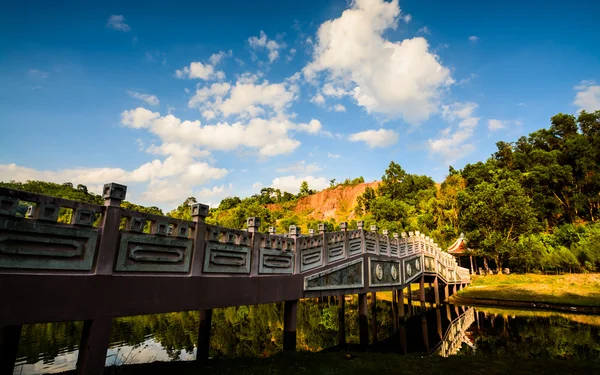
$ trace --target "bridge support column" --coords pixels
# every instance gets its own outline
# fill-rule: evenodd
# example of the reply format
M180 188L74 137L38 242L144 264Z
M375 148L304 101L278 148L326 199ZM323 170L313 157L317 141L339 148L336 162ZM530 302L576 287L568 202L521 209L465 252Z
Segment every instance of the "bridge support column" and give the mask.
M399 317L404 318L405 314L404 299L404 292L403 288L400 288L398 291L398 309Z
M457 290L457 286L458 285L454 284L452 289L452 293L453 295L456 294Z
M444 287L444 302L448 302L449 300L449 287L447 283L446 283Z
M371 323L372 339L372 343L374 344L378 341L377 336L377 318L376 297L376 292L372 292L371 295L372 300L371 309Z
M77 375L102 375L104 372L106 357L109 344L109 338L112 325L112 317L90 320L85 320L82 331L76 368Z
M411 284L409 283L407 287L407 296L408 310L407 312L409 317L412 317L413 315L412 296Z
M283 349L285 351L296 351L296 334L297 314L297 310L298 300L293 300L291 301L284 301L284 326Z
M424 309L425 305L425 290L424 279L424 275L423 273L420 279L420 283L419 288L420 288L419 292L419 297L421 308Z
M0 374L12 374L14 369L21 333L22 327L20 324L15 326L6 326L0 327Z
M396 290L392 290L392 311L393 329L394 333L398 333L398 309L397 292Z
M440 305L439 286L439 283L438 278L436 275L434 282L434 287L435 301L436 307L439 307Z
M369 340L368 333L368 327L367 304L367 297L366 293L362 293L358 295L359 321L359 339L360 345L365 349L368 345Z
M196 361L204 361L209 358L210 344L211 333L212 317L212 309L204 309L199 311L200 317L198 339L197 351L196 356Z
M345 316L345 295L340 295L338 302L338 339L339 345L342 349L346 347Z

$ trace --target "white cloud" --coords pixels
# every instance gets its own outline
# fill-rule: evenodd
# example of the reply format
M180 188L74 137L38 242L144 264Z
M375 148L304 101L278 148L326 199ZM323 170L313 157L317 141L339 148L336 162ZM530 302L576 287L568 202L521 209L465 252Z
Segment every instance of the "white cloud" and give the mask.
M125 19L123 15L111 15L108 20L105 27L120 31L127 32L131 30L130 26L125 23Z
M230 50L226 52L225 51L221 51L217 53L212 55L209 59L210 65L214 66L218 64L226 58L232 56L232 50Z
M591 81L580 81L582 82L578 85L573 88L578 91L575 98L573 104L577 106L579 111L584 110L590 112L600 110L600 85L595 85L595 82Z
M260 37L252 36L248 40L250 47L254 50L263 49L267 49L268 53L269 62L271 63L276 60L279 56L279 50L285 48L286 44L282 42L278 42L272 39L269 39L264 31L260 30Z
M305 180L308 184L310 189L319 190L326 189L329 185L329 181L322 177L317 178L312 176L299 177L291 175L275 178L272 182L271 187L294 194L296 194L299 192L301 183Z
M154 106L159 105L159 100L156 95L151 95L139 93L137 92L127 91L127 92L131 97L142 100L148 104Z
M291 48L289 51L289 55L286 57L287 61L292 61L294 56L297 51L295 48Z
M260 189L264 186L262 182L258 181L256 182L252 185L253 190L254 189Z
M178 78L182 79L186 78L191 79L196 79L209 80L218 79L220 80L225 78L225 73L222 71L216 71L212 65L208 64L204 64L200 62L192 62L189 67L185 67L179 70L176 70L175 75Z
M480 39L476 36L469 36L468 39L470 42L475 43Z
M234 123L221 122L211 125L201 125L200 120L190 121L183 121L173 115L161 116L159 113L141 107L122 112L122 124L134 128L146 128L154 134L160 137L163 142L185 144L212 150L228 151L243 147L258 150L259 156L266 157L292 153L301 143L290 137L290 132L294 130L312 133L318 132L321 127L319 120L312 120L307 124L295 124L285 117L274 117L269 119L253 118L244 122L239 121Z
M401 18L404 22L408 24L412 19L412 16L410 14L406 14L406 15L401 16Z
M339 18L324 22L319 28L312 61L302 70L307 80L314 81L319 72L327 72L327 83L335 83L340 86L361 106L369 112L381 113L391 117L400 116L410 123L418 123L426 119L437 110L441 93L449 85L453 83L449 70L441 64L437 55L430 52L428 42L422 36L395 42L385 39L382 35L388 30L397 28L400 11L397 0L389 2L381 0L356 0Z
M453 124L457 123L457 127L452 133L452 127L445 128L441 133L439 138L427 140L430 152L441 155L446 163L450 164L475 150L475 146L470 141L479 122L479 118L472 116L478 105L472 102L461 103L457 102L450 105L446 105L442 106L442 119Z
M310 99L311 102L316 104L317 105L321 106L325 104L325 98L319 93L318 93Z
M377 130L370 130L357 133L350 135L349 140L354 142L361 141L365 142L368 146L372 148L383 147L388 147L397 143L399 136L395 131L381 128Z
M328 153L328 157L331 158L336 159L340 158L341 155L337 154Z
M341 104L336 104L336 106L335 104L333 108L334 110L334 111L338 112L342 112L346 111L346 108Z
M28 75L33 78L39 78L44 79L48 77L49 75L49 73L36 69L29 69L28 71Z
M427 26L425 26L421 28L417 31L418 34L431 35L431 33Z
M503 129L506 127L506 123L504 121L496 119L489 119L488 122L488 129L491 131L496 131L502 129Z
M286 167L277 169L277 172L292 172L297 173L302 175L306 175L322 170L323 168L319 166L315 163L308 164L303 160L302 160L290 165Z

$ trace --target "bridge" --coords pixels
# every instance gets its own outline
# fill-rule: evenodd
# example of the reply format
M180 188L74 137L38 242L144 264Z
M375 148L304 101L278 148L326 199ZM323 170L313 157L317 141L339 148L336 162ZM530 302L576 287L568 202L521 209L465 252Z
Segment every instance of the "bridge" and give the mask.
M459 267L453 257L439 248L432 239L419 232L390 235L374 226L367 231L361 221L356 230L349 230L346 223L340 223L340 232L328 232L322 223L317 233L301 234L298 227L291 226L288 234L277 234L272 227L268 233L259 233L260 218L247 218L247 230L237 230L207 224L208 206L198 203L191 206L192 222L120 208L128 187L111 182L103 188L104 205L95 205L4 188L0 188L0 373L12 373L23 324L69 321L84 321L77 363L77 374L103 374L112 321L114 317L183 311L200 311L200 322L197 349L197 360L207 359L209 351L212 309L233 306L284 302L284 350L295 350L297 305L299 299L357 294L359 303L359 341L364 347L369 343L368 330L367 293L392 291L395 326L404 311L404 292L412 305L411 284L419 284L419 301L425 304L425 283L433 284L436 305L470 282L469 269ZM340 323L339 340L344 343L344 298L339 298ZM56 222L62 209L72 212L70 224ZM26 217L17 216L17 208L23 203L30 205ZM376 328L376 314L372 314L372 325Z

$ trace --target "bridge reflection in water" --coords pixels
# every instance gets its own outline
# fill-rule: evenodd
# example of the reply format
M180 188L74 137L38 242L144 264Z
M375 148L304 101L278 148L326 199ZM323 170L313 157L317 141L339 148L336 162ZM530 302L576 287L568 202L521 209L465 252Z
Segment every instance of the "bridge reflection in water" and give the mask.
M119 318L114 320L106 362L107 366L157 361L193 360L196 352L198 313L188 312ZM420 306L415 306L415 315L401 321L396 331L389 315L391 304L385 300L378 300L377 308L381 318L378 325L378 342L370 346L368 350L403 353L438 353L444 355L455 354L464 342L469 343L466 332L474 318L473 308L463 309L452 306L420 311ZM254 306L241 306L214 310L210 355L214 358L262 357L275 354L283 350L283 338L282 303ZM82 326L81 322L28 325L24 327L14 374L30 375L65 371L75 369L77 358L77 347ZM336 350L338 325L336 301L320 301L312 299L300 301L298 315L298 348L309 351ZM347 340L349 348L359 348L357 309L357 297L347 299L346 321L347 325ZM452 353L445 349L452 347Z
M451 255L441 250L432 239L419 232L391 234L372 225L368 231L361 220L356 230L349 230L346 223L340 223L340 232L328 232L325 224L319 224L319 230L303 235L297 227L291 225L289 233L277 234L274 229L261 233L260 218L248 218L246 231L206 224L209 206L198 204L191 205L191 221L127 210L120 206L126 195L126 186L110 183L103 188L104 206L67 200L0 187L0 373L9 373L14 365L24 324L82 321L77 366L78 375L98 375L103 373L115 319L122 317L185 311L197 311L196 340L196 359L203 362L209 356L211 339L213 309L228 307L282 303L283 350L296 351L298 306L301 299L339 297L338 318L345 320L345 296L357 295L359 342L365 348L369 342L369 319L372 342L378 342L378 323L390 310L378 318L376 303L372 303L370 320L366 295L384 292L392 294L393 329L397 332L398 318L406 314L395 301L407 298L412 307L412 287L418 287L417 299L423 307L426 302L425 285L433 289L433 301L438 306L453 293L471 282L468 269L460 267ZM337 335L339 342L346 343L346 323L342 322ZM70 211L70 223L59 222L58 218ZM24 205L30 206L25 217L19 214Z

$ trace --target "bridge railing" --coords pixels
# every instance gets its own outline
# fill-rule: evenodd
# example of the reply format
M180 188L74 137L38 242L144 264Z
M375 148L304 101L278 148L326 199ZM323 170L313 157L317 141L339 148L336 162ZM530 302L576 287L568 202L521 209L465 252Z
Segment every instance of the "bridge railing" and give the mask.
M150 274L176 276L192 276L207 275L260 276L302 274L338 261L366 254L395 258L403 258L421 254L425 262L425 272L437 273L449 282L469 281L469 271L458 266L454 258L442 250L432 239L417 231L390 234L373 226L367 231L362 220L358 222L358 230L348 230L347 223L340 223L340 232L326 232L325 224L319 224L318 233L312 230L306 235L302 235L299 227L291 226L288 234L277 234L272 227L268 233L259 233L260 218L248 218L246 231L205 224L204 220L208 213L208 205L196 204L191 206L193 220L189 221L124 209L119 206L125 198L127 187L113 183L105 185L103 191L104 205L89 204L4 188L0 188L0 273L34 273L38 272L66 274ZM24 204L29 207L23 216Z

